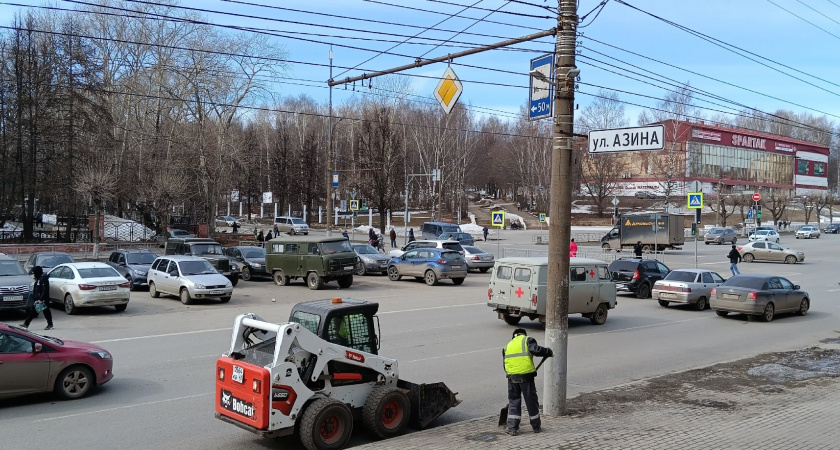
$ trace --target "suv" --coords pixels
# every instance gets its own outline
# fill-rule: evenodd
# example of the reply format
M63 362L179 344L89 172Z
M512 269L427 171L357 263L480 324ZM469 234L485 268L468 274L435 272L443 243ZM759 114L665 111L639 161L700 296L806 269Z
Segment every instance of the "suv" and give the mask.
M0 310L5 309L16 309L23 310L26 308L28 299L30 292L30 284L33 280L31 276L27 275L23 268L18 261L4 254L0 253Z
M636 294L638 298L647 298L651 297L652 287L655 282L664 279L666 275L670 272L670 269L662 263L656 260L633 258L623 258L613 261L608 267L612 281L616 283L616 289L619 291L628 291Z
M126 249L118 249L111 253L107 262L111 266L115 269L125 278L129 281L130 290L135 290L140 287L147 285L147 274L151 265L157 257L157 255L145 249L130 250Z
M274 223L279 231L294 235L299 234L308 235L309 231L309 227L302 218L288 216L279 216L275 218Z
M391 250L388 254L389 257L398 257L411 250L418 248L435 248L452 250L457 251L464 257L464 249L458 241L451 240L417 240L412 242L399 249Z
M200 257L206 260L220 273L230 280L232 286L236 286L239 280L240 270L238 266L232 259L225 255L220 244L209 238L171 238L166 242L165 255L178 255L195 256Z
M323 237L281 237L270 240L266 244L265 270L272 275L275 283L280 286L288 285L293 280L300 278L305 280L310 289L314 290L321 289L325 283L336 279L340 288L349 288L353 282L353 274L358 262L358 257L347 239L341 236Z
M461 233L462 231L459 225L453 223L441 222L425 222L422 227L421 238L424 239L433 240L438 239L439 235L446 234Z
M38 266L42 267L44 274L49 273L51 269L61 264L74 262L73 258L68 253L62 252L39 252L31 255L23 267L26 272L31 275L34 267Z
M736 244L737 238L735 231L731 228L726 228L716 227L711 229L705 234L704 241L706 245L713 243L722 244L728 242L732 244Z

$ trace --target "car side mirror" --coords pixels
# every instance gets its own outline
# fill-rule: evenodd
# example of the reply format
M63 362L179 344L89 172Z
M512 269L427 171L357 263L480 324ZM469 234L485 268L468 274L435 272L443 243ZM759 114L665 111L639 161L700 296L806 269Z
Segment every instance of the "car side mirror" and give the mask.
M35 354L36 354L42 351L43 349L42 343L36 342L33 345L33 349L32 353Z
M793 285L793 289L795 290L799 290L800 289L800 285Z
M401 260L405 260L406 258L405 254L401 255L400 258Z
M125 267L126 265L126 263L125 262L121 262L117 264L120 266Z

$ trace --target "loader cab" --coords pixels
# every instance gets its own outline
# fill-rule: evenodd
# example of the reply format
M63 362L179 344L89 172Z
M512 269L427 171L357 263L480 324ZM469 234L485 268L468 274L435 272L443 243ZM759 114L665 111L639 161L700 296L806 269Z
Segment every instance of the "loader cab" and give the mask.
M378 303L365 301L352 298L336 298L332 299L318 300L299 303L294 307L290 315L289 322L299 323L322 339L335 344L372 354L378 354L379 345L378 334L378 326L374 327L374 319L378 310Z

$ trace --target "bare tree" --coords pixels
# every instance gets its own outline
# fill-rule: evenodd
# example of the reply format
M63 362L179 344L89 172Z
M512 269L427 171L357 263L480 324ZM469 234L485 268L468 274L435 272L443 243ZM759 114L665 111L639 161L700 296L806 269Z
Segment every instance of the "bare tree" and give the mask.
M771 192L769 196L762 196L768 200L762 203L766 204L766 209L770 211L774 223L780 221L785 215L790 199L786 192L779 193Z
M828 209L830 215L831 211L831 206L835 203L836 199L833 193L828 192L817 195L812 198L812 202L813 208L817 215L817 227L821 222L822 212L824 209Z
M809 224L812 215L814 210L814 204L815 198L808 195L796 198L796 204L801 207L804 213L805 224Z
M106 165L92 164L87 164L78 169L73 189L84 198L89 198L94 207L95 219L93 232L94 238L94 250L93 254L94 258L98 258L98 243L101 242L100 229L100 220L105 204L114 200L117 190L118 180L112 167Z
M618 155L610 153L598 154L591 155L586 152L578 152L582 168L581 187L584 193L592 198L596 206L599 217L603 217L603 214L606 207L607 199L614 195L618 185L617 181L624 166L622 160Z

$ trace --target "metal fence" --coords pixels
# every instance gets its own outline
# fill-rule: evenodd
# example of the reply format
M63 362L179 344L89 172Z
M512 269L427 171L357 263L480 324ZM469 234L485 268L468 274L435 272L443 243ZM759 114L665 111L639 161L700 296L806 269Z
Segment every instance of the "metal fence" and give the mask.
M599 247L585 246L579 246L576 256L583 258L588 258L611 262L617 259L634 257L633 253L629 248L619 252L613 251L605 251ZM548 249L503 248L503 257L548 257ZM658 252L650 252L643 254L643 258L650 259L654 259L664 263L666 258L666 254L663 250Z
M576 242L600 242L601 238L606 234L603 232L579 232L577 233L572 233L571 238L575 239ZM539 245L542 244L548 244L549 240L549 235L547 232L544 234L532 235L532 243Z

